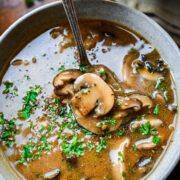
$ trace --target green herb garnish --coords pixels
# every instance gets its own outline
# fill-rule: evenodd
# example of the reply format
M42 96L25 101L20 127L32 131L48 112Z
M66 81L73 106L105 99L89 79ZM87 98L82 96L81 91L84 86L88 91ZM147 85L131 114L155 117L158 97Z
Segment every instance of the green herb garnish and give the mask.
M133 176L135 173L131 168L129 171Z
M99 145L97 146L96 151L96 152L100 152L101 150L106 148L106 145L107 143L105 138L101 138L101 141Z
M29 7L33 5L34 5L35 0L25 0L26 5Z
M133 149L136 151L137 149L137 147L134 143Z
M151 136L152 135L156 135L157 134L157 130L156 132L155 128L151 128L150 131Z
M59 69L61 72L65 70L65 66L63 65L61 65L61 67Z
M122 130L118 130L118 135L121 136L123 135L125 131L124 130L120 131Z
M167 86L167 85L164 79L163 78L159 78L156 82L155 84L155 88L160 90L165 91Z
M129 53L132 53L132 55L135 51L132 47L129 51Z
M161 138L159 137L153 137L153 143L156 144L160 142L161 140Z
M9 93L10 88L14 87L13 86L13 83L9 81L5 81L7 82L4 82L5 87L6 87L4 91L3 90L3 94L5 94Z
M156 106L153 112L156 116L157 115L159 114L159 105L156 105Z
M118 159L120 162L120 159L123 164L125 161L122 153L119 151L118 154Z
M66 155L70 156L74 155L78 157L84 155L85 151L83 146L83 142L79 139L78 139L77 135L73 135L72 140L71 139L70 143L65 140L61 145L62 146L62 150Z
M126 174L123 170L122 175L124 180L126 180Z
M23 119L27 119L29 118L31 113L32 113L32 109L35 105L36 99L38 95L38 93L39 95L41 91L41 87L37 85L36 84L35 88L31 88L33 87L29 88L31 89L24 98L23 107L22 111L19 116L20 117L25 118Z
M103 75L107 73L105 70L100 71L101 74Z
M80 71L84 72L85 70L86 72L87 67L84 65L80 64L79 67Z
M13 92L14 95L17 96L18 96L18 88L16 87L14 87Z
M87 135L92 135L93 133L85 129L82 129L83 132Z
M26 79L27 80L31 80L31 79L28 75L24 75L24 76Z
M144 135L147 135L149 132L150 125L150 121L148 121L148 122L142 125L138 130L140 132Z

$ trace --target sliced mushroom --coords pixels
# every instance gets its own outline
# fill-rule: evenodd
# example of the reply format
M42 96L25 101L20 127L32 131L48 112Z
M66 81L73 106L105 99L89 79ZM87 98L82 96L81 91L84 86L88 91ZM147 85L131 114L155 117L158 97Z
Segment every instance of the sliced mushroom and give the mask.
M87 73L83 75L79 77L78 77L74 83L74 89L77 93L75 95L72 99L72 103L77 107L84 117L86 115L94 109L95 114L93 114L97 117L107 114L112 108L114 104L114 94L111 88L105 82L105 81L95 74L91 73ZM85 87L87 89L86 92L82 93L81 89Z
M72 82L78 78L82 73L78 70L74 69L71 69L64 71L58 74L54 79L53 84L55 88L55 94L58 95L73 95L74 93L73 86Z
M126 148L129 146L130 142L129 138L127 137L125 137L121 139L117 142L116 143L112 150L111 150L109 155L110 155L111 166L112 172L112 176L114 180L124 180L123 175L126 171L126 167L125 154Z
M103 65L93 65L94 69L94 73L101 77L107 84L111 87L115 94L123 94L124 90L123 86L123 82L121 81L119 81L119 79L114 72L110 70L110 69Z
M154 81L158 80L158 77L159 79L162 75L161 74L157 72L153 72L153 73L148 71L146 68L142 68L144 69L139 69L138 71L144 79L151 80L149 81Z
M144 66L140 66L142 67L136 69L136 72L134 72L133 67L133 63L134 59L136 62L139 55L136 51L136 53L126 55L123 62L123 68L122 70L123 80L126 84L127 86L132 87L136 87L140 88L149 86L151 84L159 78L162 77L162 74L158 72L149 72L149 70Z
M155 148L157 144L153 143L153 136L148 137L150 138L140 140L135 143L136 147L138 148L136 149L143 150L147 150Z
M142 107L146 107L151 108L153 107L153 103L152 99L148 96L139 94L133 94L127 97L132 98L139 100L141 103L142 101Z
M130 125L131 131L133 131L133 130L138 128L143 125L144 125L149 121L150 122L150 126L152 127L159 128L162 124L163 126L163 121L159 119L155 118L157 117L149 116L147 116L143 118L143 119L139 121L135 120L137 121L132 121Z
M141 156L137 162L135 163L135 167L137 167L137 172L143 175L147 172L148 172L152 169L153 165L152 157L149 157Z
M60 169L55 169L51 171L44 174L44 178L47 179L52 179L59 175L60 173Z
M119 96L117 99L117 105L118 103L121 110L131 109L131 108L135 111L139 111L141 109L142 105L142 104L138 99L126 97Z
M165 98L159 93L156 93L155 96L155 100L161 104L164 104L162 105L166 104Z
M58 88L54 90L55 94L60 96L61 95L69 95L73 96L74 94L74 89L72 84L68 84L64 85L62 88Z
M123 77L123 81L128 85L131 87L136 81L135 82L136 78L137 75L133 73L133 69L131 65L132 65L132 61L138 58L139 54L137 53L133 54L129 54L125 56L123 63L122 73Z

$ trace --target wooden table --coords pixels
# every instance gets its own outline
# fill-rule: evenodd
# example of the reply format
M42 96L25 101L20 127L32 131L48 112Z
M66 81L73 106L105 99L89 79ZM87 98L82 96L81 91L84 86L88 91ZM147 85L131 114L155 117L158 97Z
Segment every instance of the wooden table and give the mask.
M0 35L15 21L22 16L33 9L40 6L48 3L51 2L56 1L54 0L40 0L35 2L34 6L27 8L25 4L24 0L0 0ZM171 174L167 179L168 180L180 180L180 163L178 163L178 164L174 170Z

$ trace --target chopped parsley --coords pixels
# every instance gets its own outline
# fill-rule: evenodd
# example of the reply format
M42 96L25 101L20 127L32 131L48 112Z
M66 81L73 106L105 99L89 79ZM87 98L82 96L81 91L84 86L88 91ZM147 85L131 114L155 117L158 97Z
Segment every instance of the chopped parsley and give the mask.
M17 163L24 163L28 164L26 163L33 161L35 159L39 159L43 150L45 150L45 153L47 153L51 151L52 147L52 145L46 142L45 138L43 138L42 143L38 144L30 142L31 143L27 144L24 145L22 150L21 151L22 158L18 160L17 159Z
M6 143L4 144L13 145L14 143L14 136L17 132L16 126L15 123L16 119L13 119L9 121L10 120L5 119L3 113L0 113L0 126L1 130L0 135L0 141L2 141Z
M87 135L92 135L93 133L85 129L82 129L83 132Z
M121 107L122 105L121 101L120 103L119 101L117 104L118 107Z
M94 146L92 143L90 143L86 145L89 150L92 150Z
M18 88L15 86L13 90L13 94L16 96L18 96Z
M97 152L99 152L107 147L106 146L107 143L105 138L101 138L100 144L97 146L96 151Z
M103 75L107 73L105 70L100 71L101 74Z
M155 88L159 90L165 91L167 86L166 81L165 83L164 77L163 79L162 77L158 79L155 84Z
M125 161L122 153L119 151L118 154L118 160L120 161L121 159L121 163L124 163Z
M118 130L118 135L121 136L126 132L123 130Z
M150 129L150 134L152 135L156 135L157 133L157 132L154 127Z
M81 139L78 139L77 135L73 135L73 136L70 142L69 142L66 140L65 139L61 145L62 149L62 150L66 155L70 156L74 155L78 157L84 155L85 152L83 144L83 141L79 140Z
M26 79L27 80L31 80L31 79L28 75L24 75L24 76Z
M136 151L137 149L137 147L134 143L133 149Z
M59 104L59 98L55 98L55 103L58 104Z
M9 81L5 81L7 82L4 82L5 88L3 92L3 94L5 94L9 93L9 90L13 87L13 83Z
M80 64L79 67L80 71L84 72L85 70L86 72L87 67L84 65Z
M155 105L157 106L155 107L153 113L156 115L160 114L159 113L159 105Z
M113 118L108 118L107 120L103 120L100 122L96 124L98 125L96 126L101 127L105 124L110 124L114 126L116 124L116 120L112 117Z
M27 94L24 98L23 107L21 113L20 112L19 117L21 117L25 119L28 119L29 118L31 113L32 113L32 108L36 106L35 101L36 103L36 99L38 95L38 93L39 95L41 91L41 87L37 85L36 84L35 88L33 88L31 87L29 92L27 92Z
M129 53L133 54L135 51L132 47L129 51Z
M40 140L44 142L48 141L47 140L47 138L45 137L41 137L41 139Z
M61 72L65 70L65 66L64 65L61 65L60 69L59 67L59 71L61 71Z
M29 7L33 5L34 5L35 0L25 0L26 5Z
M51 134L51 133L53 129L53 125L52 124L49 128L48 132L47 133L47 134Z
M126 180L126 174L123 170L122 175L123 179Z
M153 142L154 144L158 144L161 140L161 138L159 137L153 137Z
M135 131L141 132L143 135L149 135L147 134L156 135L158 133L154 127L150 128L150 121L146 122L145 124L141 125L141 127Z
M135 173L131 168L129 171L133 176Z
M138 130L140 132L144 135L147 135L149 132L150 125L150 121L148 121L148 122L142 125L141 126Z
M86 93L83 91L81 91L81 94L84 95Z

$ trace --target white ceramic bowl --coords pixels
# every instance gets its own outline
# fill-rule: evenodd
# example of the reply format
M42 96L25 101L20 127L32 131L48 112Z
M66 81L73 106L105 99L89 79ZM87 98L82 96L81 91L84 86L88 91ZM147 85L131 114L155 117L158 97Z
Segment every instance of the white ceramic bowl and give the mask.
M76 0L75 2L77 13L79 18L93 18L104 19L116 22L124 25L134 30L139 33L143 36L156 48L157 48L163 58L167 61L169 65L176 84L177 95L180 95L180 53L178 48L174 42L168 34L157 24L149 18L142 13L124 6L117 3L112 2L108 0ZM39 8L29 13L21 18L12 25L7 30L0 38L0 73L8 66L8 62L15 56L17 52L21 50L26 43L39 34L47 29L57 25L66 18L66 16L61 2L55 2ZM179 115L177 115L176 127L169 146L166 150L166 153L156 165L157 166L147 178L151 180L156 180L165 179L173 169L177 163L179 159L180 155L180 128ZM20 178L12 169L6 160L2 152L0 150L0 172L6 180L15 180ZM178 106L180 106L179 101L179 96L177 96L177 100Z

